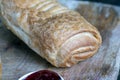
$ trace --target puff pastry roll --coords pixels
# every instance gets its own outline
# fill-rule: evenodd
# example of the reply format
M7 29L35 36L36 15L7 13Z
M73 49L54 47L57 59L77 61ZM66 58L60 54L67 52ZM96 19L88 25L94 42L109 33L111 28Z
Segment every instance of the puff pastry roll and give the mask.
M44 58L53 65L57 67L70 67L75 64L92 56L96 53L102 41L101 42L101 38L100 34L96 28L89 23L78 13L74 11L68 9L60 4L55 0L0 0L0 6L3 23L4 21L8 29L9 29L16 35L32 49L38 54L42 57Z

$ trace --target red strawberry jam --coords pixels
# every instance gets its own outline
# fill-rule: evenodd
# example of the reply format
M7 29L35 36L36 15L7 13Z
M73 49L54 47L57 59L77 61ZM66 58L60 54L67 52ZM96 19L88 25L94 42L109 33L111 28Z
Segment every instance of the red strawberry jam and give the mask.
M25 80L62 80L60 76L56 73L52 71L48 70L41 70L39 71L34 73L28 76Z

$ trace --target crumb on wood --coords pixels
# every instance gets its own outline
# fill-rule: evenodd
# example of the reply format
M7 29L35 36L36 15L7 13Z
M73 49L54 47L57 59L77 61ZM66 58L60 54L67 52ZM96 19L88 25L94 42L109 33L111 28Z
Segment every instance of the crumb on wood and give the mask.
M111 70L111 68L110 64L103 64L103 65L100 71L101 71L101 75L103 76L108 75Z

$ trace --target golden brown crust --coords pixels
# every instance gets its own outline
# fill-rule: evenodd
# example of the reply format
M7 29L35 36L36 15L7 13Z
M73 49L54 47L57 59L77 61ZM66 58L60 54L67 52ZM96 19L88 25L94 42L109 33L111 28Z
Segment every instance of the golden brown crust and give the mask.
M97 51L101 43L101 37L97 29L87 22L81 15L74 11L69 10L66 8L57 3L56 0L33 0L27 4L28 0L11 0L11 2L10 2L7 0L2 0L1 10L2 12L3 17L6 21L6 23L10 26L9 28L17 35L30 47L36 52L51 63L52 64L57 67L69 67L73 65L82 60L84 60L94 55ZM9 13L7 12L10 11ZM26 35L24 36L21 35ZM17 32L18 30L18 34Z
M40 2L40 0L14 0L14 1L17 6L17 7L24 8L28 8L32 7Z
M86 59L92 56L97 50L101 42L101 39L99 34L97 30L91 25L84 20L82 16L81 16L77 13L70 11L65 13L57 15L56 15L50 18L45 19L45 20L40 19L38 20L33 19L35 18L31 18L27 19L30 20L29 22L32 28L31 29L32 33L36 36L35 37L34 39L41 40L36 42L39 42L35 44L36 46L40 47L41 51L45 54L43 55L47 57L45 58L52 62L54 62L53 65L54 64L58 64L55 66L64 66L62 67L66 66L66 64L70 59L71 56L74 56L69 53L64 53L64 57L62 54L63 57L60 57L62 53L60 51L61 46L67 41L65 40L70 40L68 39L75 35L82 33L88 32L92 34L93 34L94 37L92 38L95 38L95 41L89 38L88 39L88 35L85 39L87 40L87 44L82 46L87 46L92 45L90 46L95 46L93 51L90 50L92 49L85 49L85 51L90 51L88 50L92 51L88 53L92 53L90 54L85 55L81 57L77 58L76 57L77 61ZM56 51L57 53L55 54L59 56L55 58L57 59L55 60L51 58L51 60L48 55L48 52L44 52L46 51L54 51L50 53L52 54L51 55L53 54L54 55ZM74 64L77 64L73 62L69 64L70 66ZM60 63L61 61L60 60L64 61L61 63ZM55 48L55 51L52 50ZM40 15L41 16L36 16L38 17L42 16ZM56 62L54 61L58 61L59 62ZM72 51L71 49L70 53ZM42 13L37 13L40 14ZM37 27L32 27L35 26ZM69 56L68 58L66 57ZM75 17L76 16L78 17ZM39 23L40 22L42 23ZM39 33L41 34L38 34ZM95 42L92 42L93 41ZM40 44L42 45L39 45Z

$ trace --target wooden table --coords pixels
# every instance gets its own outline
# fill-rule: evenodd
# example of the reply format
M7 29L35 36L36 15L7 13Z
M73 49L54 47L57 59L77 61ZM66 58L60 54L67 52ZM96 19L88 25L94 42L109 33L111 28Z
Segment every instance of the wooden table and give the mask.
M0 80L1 80L2 74L2 69L1 58L1 53L0 56Z
M39 56L34 52L20 40L13 34L8 30L6 29L4 24L0 23L0 50L2 62L2 79L5 80L16 80L22 76L23 75L29 72L44 69L49 69L55 71L56 71L62 75L65 80L117 80L118 72L119 74L120 62L120 7L113 6L109 5L95 3L83 2L79 1L59 0L60 1L66 6L71 9L78 11L82 15L92 24L97 27L100 32L102 36L103 42L97 54L90 58L84 61L80 62L76 65L70 68L57 68L48 63L47 61Z

